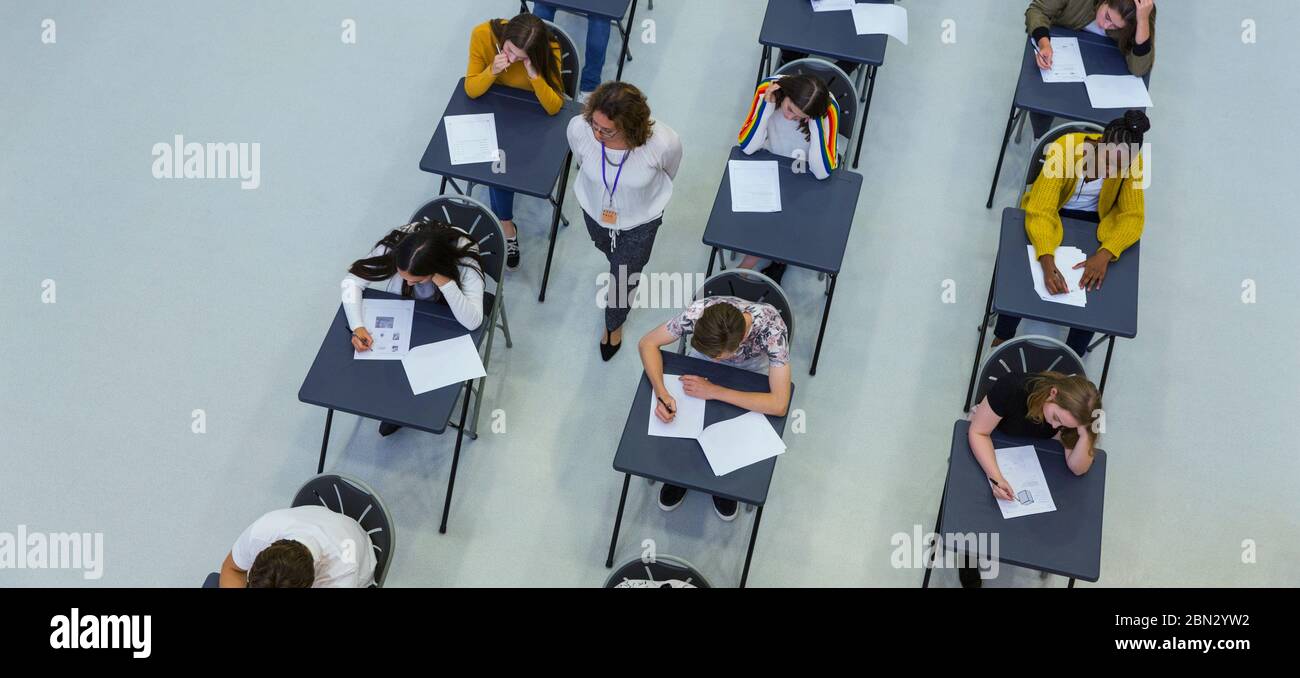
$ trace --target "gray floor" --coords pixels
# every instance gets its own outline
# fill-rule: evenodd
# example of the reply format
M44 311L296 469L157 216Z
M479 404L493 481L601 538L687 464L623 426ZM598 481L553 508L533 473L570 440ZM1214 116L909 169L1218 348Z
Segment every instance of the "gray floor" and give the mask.
M478 21L518 10L510 0L406 2L11 3L0 26L0 230L0 305L8 350L0 383L0 531L102 531L107 557L101 586L192 586L217 565L241 529L263 512L283 505L314 470L325 412L298 402L295 395L338 302L337 285L347 265L438 188L416 165L463 67L468 31ZM1139 338L1118 344L1107 393L1109 470L1101 583L1107 586L1297 585L1299 506L1295 444L1300 438L1294 217L1281 204L1294 199L1297 87L1286 2L1161 1L1153 134L1156 185L1148 192ZM933 523L991 265L1000 208L1014 201L1029 145L1014 146L994 211L982 207L1023 44L1021 0L910 0L911 46L892 42L877 85L861 171L866 180L817 378L806 376L822 297L811 273L786 276L803 332L794 346L798 401L809 422L778 465L751 572L751 586L916 586L921 572L891 565L891 536ZM605 265L579 225L562 233L546 304L535 302L545 250L543 204L520 198L525 267L507 279L515 347L495 354L484 411L503 410L507 431L466 445L449 534L436 533L454 438L405 432L381 441L372 422L337 416L328 469L354 474L378 488L396 517L400 544L389 586L588 586L600 583L621 477L609 468L640 368L633 349L600 363L594 278ZM625 78L646 90L657 117L681 133L686 155L649 270L701 271L707 254L700 240L726 155L752 93L763 1L658 1L653 12L657 43L635 43ZM687 557L718 585L737 584L750 518L723 525L702 495L663 515L645 484L634 482L618 558L633 558L651 538L659 552ZM262 143L262 186L246 192L230 181L158 181L150 175L150 147L179 133L191 140ZM77 571L0 570L5 585L84 585ZM1006 568L994 586L1063 586L1064 581ZM669 311L637 311L627 329L632 342ZM1241 23L1248 17L1258 25L1259 43L1243 45ZM57 43L40 43L41 19L57 21ZM357 20L357 45L339 41L344 18ZM957 43L939 42L943 20L956 21ZM945 279L957 283L958 304L940 303ZM581 39L586 22L563 14L560 23ZM45 279L56 281L57 304L40 303ZM207 432L190 432L194 409L206 411ZM1240 301L1245 279L1257 284L1258 303ZM1257 563L1241 562L1245 539L1257 545Z

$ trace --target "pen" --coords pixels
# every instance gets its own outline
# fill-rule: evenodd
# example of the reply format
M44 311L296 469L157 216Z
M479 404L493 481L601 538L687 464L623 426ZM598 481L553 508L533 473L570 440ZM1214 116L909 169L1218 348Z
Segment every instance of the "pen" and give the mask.
M656 395L656 398L665 408L671 414L675 413L673 409L660 397Z

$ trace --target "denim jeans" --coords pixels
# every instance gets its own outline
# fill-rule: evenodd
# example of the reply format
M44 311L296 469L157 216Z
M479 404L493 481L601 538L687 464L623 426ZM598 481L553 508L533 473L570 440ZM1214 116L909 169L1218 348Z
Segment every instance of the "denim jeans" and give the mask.
M513 221L513 206L515 194L513 192L491 187L489 187L489 200L492 211L497 218L502 221Z
M602 72L606 59L606 54L611 31L611 21L597 17L588 17L587 37L579 90L583 92L593 91L602 83ZM544 2L534 2L532 13L540 18L554 22L556 8Z

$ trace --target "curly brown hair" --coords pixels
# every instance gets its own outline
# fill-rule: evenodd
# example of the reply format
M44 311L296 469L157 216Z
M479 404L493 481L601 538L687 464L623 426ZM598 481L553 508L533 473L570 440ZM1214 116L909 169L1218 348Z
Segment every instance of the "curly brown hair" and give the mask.
M594 112L599 111L615 123L616 127L632 149L644 145L653 133L653 123L646 98L638 88L625 82L612 81L601 84L589 97L582 113L585 120L591 125Z

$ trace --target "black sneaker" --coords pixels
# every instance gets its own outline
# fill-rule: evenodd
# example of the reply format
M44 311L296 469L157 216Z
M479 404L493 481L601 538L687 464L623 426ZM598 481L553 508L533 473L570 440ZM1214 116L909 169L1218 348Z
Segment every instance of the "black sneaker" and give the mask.
M658 504L660 509L667 512L671 512L681 505L687 493L686 489L681 487L672 485L666 483L662 485L659 495Z
M761 272L776 283L780 284L787 265L779 262L773 262L762 269Z
M520 263L520 248L518 238L506 238L506 268L509 272L518 270Z
M958 569L959 580L961 584L962 588L982 588L982 578L978 567L967 567L963 566Z
M382 437L387 437L399 430L401 426L388 422L381 422L379 428L379 432Z
M712 499L716 514L724 521L729 522L734 521L738 514L738 504L737 500L725 499L715 496Z

